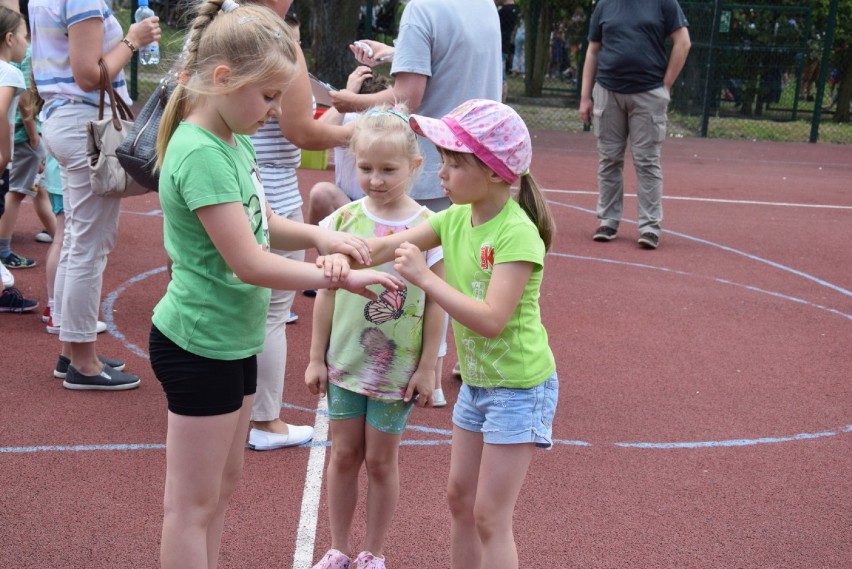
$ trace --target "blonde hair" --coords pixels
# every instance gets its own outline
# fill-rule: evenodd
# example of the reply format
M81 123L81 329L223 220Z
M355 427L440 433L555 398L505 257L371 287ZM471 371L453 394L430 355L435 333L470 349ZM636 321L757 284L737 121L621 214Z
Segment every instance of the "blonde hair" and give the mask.
M545 247L545 252L549 251L556 233L556 224L548 204L543 195L538 184L531 174L528 172L520 177L520 187L517 196L517 201L536 227ZM468 161L477 165L485 172L494 173L488 166L472 153L467 153L452 151L436 145L438 152L443 156L456 160Z
M270 9L258 5L242 6L228 13L222 11L223 0L206 0L199 4L196 16L190 26L184 52L178 68L178 82L164 110L158 131L157 148L157 169L162 166L169 141L180 122L191 110L200 97L224 93L213 86L213 71L219 65L227 65L231 71L228 77L226 93L252 83L261 82L280 74L292 78L297 71L297 47L290 28Z
M400 153L405 154L410 162L414 162L421 154L416 134L410 126L408 120L408 108L403 104L397 104L392 107L388 105L380 105L367 110L354 122L354 127L350 142L349 150L355 156L357 148L367 150L378 142L394 144L398 146Z

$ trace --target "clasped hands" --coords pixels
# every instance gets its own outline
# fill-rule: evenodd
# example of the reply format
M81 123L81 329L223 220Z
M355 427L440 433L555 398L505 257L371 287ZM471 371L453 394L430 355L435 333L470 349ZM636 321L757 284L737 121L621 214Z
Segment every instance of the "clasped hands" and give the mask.
M318 256L316 260L317 267L323 268L326 275L336 282L348 279L351 275L362 271L350 271L350 265L354 263L364 266L370 266L372 262L367 244L359 238L345 233L340 233L353 239L347 242L339 244L339 248L333 249L331 253ZM416 245L405 241L394 251L394 269L404 278L416 286L420 286L423 281L431 272L427 266L421 251ZM394 280L395 287L385 287L394 290L405 285L393 275L387 275ZM356 293L371 299L375 299L377 295L368 290ZM357 292L347 287L343 287L352 292Z

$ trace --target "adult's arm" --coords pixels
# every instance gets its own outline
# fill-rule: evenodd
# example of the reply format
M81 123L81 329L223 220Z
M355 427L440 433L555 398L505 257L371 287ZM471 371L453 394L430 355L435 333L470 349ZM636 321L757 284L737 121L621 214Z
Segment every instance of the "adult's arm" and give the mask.
M674 31L670 36L673 42L672 48L663 82L666 90L670 91L674 83L685 64L691 44L688 28L684 26Z
M98 61L104 59L110 79L114 79L132 58L133 52L125 43L119 43L106 53L102 50L104 31L104 23L102 19L95 17L80 21L68 28L69 46L69 55L73 77L80 88L88 92L98 90L100 83L100 72ZM130 26L125 38L138 47L142 47L160 39L159 17L153 16Z
M581 118L585 124L590 124L593 107L591 96L598 64L598 55L602 46L601 42L596 42L590 41L588 47L583 70L582 79L581 95L579 113Z
M314 120L312 94L307 67L301 48L297 47L297 70L288 87L283 99L288 102L279 119L279 124L283 136L300 148L308 150L322 150L339 146L346 146L351 135L352 127L348 125L341 126L326 122Z
M371 107L382 104L393 104L397 102L405 102L410 112L414 112L418 109L422 102L428 80L427 76L415 73L405 72L400 72L394 75L394 84L392 89L370 94L357 94L347 90L343 90L331 93L334 103L334 107L340 112L359 112Z

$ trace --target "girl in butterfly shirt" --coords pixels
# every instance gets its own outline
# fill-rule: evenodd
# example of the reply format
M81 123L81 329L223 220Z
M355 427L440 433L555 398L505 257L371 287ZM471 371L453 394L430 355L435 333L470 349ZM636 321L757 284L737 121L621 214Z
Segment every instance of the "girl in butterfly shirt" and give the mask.
M541 319L539 301L544 259L556 229L548 206L528 170L531 160L531 140L524 122L510 107L494 101L469 100L439 120L413 114L409 120L414 131L435 143L443 159L438 178L453 206L430 217L429 222L381 239L369 239L372 262L381 263L395 258L394 267L409 283L420 287L452 317L463 382L454 409L448 498L451 514L451 568L456 569L517 569L519 562L513 534L512 515L535 448L552 447L552 424L559 395L555 363ZM441 245L445 253L446 281L427 269L421 251ZM516 202L510 186L518 181L520 186Z
M368 482L366 535L354 565L358 569L384 569L384 543L399 497L398 450L402 434L413 406L432 405L436 359L446 351L443 331L444 311L418 287L410 285L402 289L382 292L376 300L369 301L345 291L319 290L314 307L310 361L304 377L312 394L327 394L332 444L327 474L330 525L332 537L331 548L313 569L335 569L349 567L351 552L349 534L357 498L358 478L362 464L366 464ZM427 223L432 213L407 195L422 161L416 135L410 128L404 107L380 107L367 112L356 121L350 145L357 168L357 177L366 197L341 207L319 224L323 227L368 238L393 234ZM423 264L442 276L442 250L436 246L421 254ZM390 262L377 268L395 274Z

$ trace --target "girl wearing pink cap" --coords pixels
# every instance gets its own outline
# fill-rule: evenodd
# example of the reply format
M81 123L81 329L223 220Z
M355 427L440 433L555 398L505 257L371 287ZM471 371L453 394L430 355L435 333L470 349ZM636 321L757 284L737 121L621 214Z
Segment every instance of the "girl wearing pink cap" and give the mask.
M439 176L444 191L454 205L428 218L428 222L391 236L368 240L374 264L395 258L394 269L444 308L452 319L463 384L454 408L452 454L447 495L451 512L451 566L455 569L519 567L512 526L512 515L535 448L552 447L552 424L558 397L558 383L554 359L540 315L539 299L544 259L556 229L548 207L529 171L532 144L524 122L511 108L493 101L470 100L439 120L412 114L410 126L438 146L443 161ZM426 267L421 251L443 246L446 281ZM511 186L519 181L518 199L513 199Z

